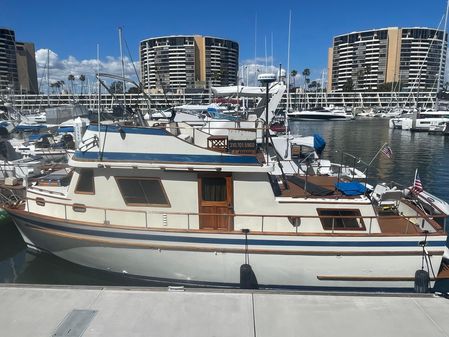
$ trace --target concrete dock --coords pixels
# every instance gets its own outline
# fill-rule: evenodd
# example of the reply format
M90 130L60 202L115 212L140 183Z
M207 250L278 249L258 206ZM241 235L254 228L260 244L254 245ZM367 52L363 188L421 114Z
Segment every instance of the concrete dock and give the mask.
M200 337L205 336L255 336L259 337L288 336L340 336L349 337L372 336L417 337L430 336L434 337L449 336L449 299L432 295L392 294L340 294L223 290L147 288L53 287L17 285L2 285L0 289L0 337L79 336L87 337L166 336Z

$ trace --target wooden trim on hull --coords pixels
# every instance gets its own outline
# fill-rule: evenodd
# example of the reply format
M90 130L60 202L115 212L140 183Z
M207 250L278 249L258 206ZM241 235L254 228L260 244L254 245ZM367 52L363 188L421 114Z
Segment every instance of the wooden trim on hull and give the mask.
M121 247L144 248L156 250L179 251L223 253L245 254L245 252L252 254L281 255L336 256L422 256L422 251L415 251L321 251L299 250L278 250L256 249L248 249L208 247L179 246L171 245L161 245L138 242L128 242L117 240L110 240L97 237L88 237L84 235L80 235L70 234L50 229L42 228L32 225L25 224L33 230L50 235L71 239ZM442 256L445 251L440 250L427 252L429 256Z

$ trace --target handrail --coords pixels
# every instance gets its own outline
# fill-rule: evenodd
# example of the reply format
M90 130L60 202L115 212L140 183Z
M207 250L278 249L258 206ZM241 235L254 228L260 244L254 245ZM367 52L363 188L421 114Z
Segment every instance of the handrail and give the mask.
M194 215L203 216L220 216L243 217L254 217L277 218L285 218L292 217L308 219L308 218L315 219L351 219L355 218L360 219L380 219L378 218L387 219L425 219L429 221L436 218L446 218L446 215L437 215L429 216L425 214L417 215L387 215L383 216L375 215L370 215L363 216L361 215L339 216L325 215L327 216L317 215L282 214L267 214L225 213L212 213L190 212L172 212L153 210L149 211L145 210L125 209L117 208L107 208L95 206L82 205L87 209L93 209L106 211L125 212L130 213L147 214L147 213L164 215L186 215L190 216ZM72 204L45 200L46 204L54 204L68 207L79 206L80 203ZM31 201L36 201L37 198L32 198L26 197L22 200Z

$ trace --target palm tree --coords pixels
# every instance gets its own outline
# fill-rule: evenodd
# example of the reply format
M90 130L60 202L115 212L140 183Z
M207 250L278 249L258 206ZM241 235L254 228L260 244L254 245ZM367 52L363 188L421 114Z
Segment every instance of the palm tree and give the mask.
M306 91L307 85L310 81L309 77L311 73L309 68L305 68L302 73L302 75L304 76L305 88L304 88Z
M73 94L74 92L73 83L75 79L75 76L73 74L69 74L71 75L68 75L68 80L71 84L71 93Z
M83 93L84 83L86 79L85 75L81 74L79 77L79 81L81 82L81 90L80 95L83 96Z
M51 83L50 84L51 91L54 95L55 93L55 88L59 87L58 86L58 82L53 82Z
M62 94L61 93L64 89L65 82L63 81L65 80L60 80L58 81L57 81L59 85L60 92L58 93Z
M294 89L295 85L295 77L296 77L298 73L297 70L292 70L290 74L291 77L293 81L293 86L292 86Z

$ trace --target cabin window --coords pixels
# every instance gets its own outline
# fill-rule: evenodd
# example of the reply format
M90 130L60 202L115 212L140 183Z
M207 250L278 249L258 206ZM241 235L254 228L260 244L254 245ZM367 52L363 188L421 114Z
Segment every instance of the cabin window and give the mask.
M170 206L167 196L160 180L155 178L116 178L120 191L124 200L127 205L144 206Z
M202 177L202 201L226 201L227 197L226 190L227 186L226 182L226 178L222 177Z
M93 169L81 169L80 172L75 190L75 193L82 194L95 194L94 178L94 174Z
M348 209L344 210L338 209L317 209L319 217L321 216L320 220L324 230L365 230L365 226L359 210L357 209Z

